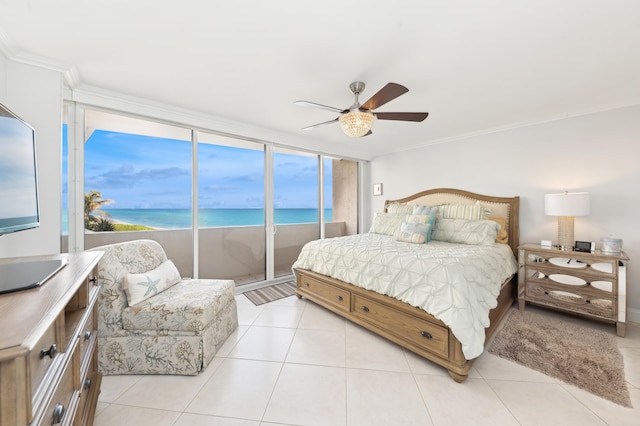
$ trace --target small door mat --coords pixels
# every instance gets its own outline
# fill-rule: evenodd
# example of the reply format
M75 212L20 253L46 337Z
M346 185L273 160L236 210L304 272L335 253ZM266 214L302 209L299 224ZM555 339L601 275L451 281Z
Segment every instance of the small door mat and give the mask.
M243 293L249 300L257 306L266 303L291 296L295 294L296 285L294 281L286 282L285 283L277 284Z

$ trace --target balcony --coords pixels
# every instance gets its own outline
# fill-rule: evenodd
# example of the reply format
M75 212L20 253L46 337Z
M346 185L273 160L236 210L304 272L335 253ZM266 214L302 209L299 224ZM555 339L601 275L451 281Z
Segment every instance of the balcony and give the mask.
M234 279L238 285L265 281L265 228L261 226L238 226L236 227L210 227L198 229L199 251L199 278ZM169 259L173 261L183 277L193 277L192 229L163 229L161 230L118 232L89 232L85 234L85 249L137 239L150 239L159 242L163 247ZM318 223L305 223L301 224L277 224L274 252L275 263L274 268L276 277L284 277L291 274L291 267L297 258L303 245L307 242L318 238ZM325 232L327 238L346 235L346 222L327 222ZM62 238L63 251L67 251L68 239L66 234Z

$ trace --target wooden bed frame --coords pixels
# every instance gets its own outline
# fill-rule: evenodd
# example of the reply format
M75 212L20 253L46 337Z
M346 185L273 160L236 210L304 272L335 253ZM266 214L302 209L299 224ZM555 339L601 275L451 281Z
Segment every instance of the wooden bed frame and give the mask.
M303 269L296 269L297 293L298 298L304 297L392 341L409 350L446 368L453 379L457 382L463 382L467 377L474 360L467 360L462 353L462 345L445 324L423 310L409 305L394 298L361 288L327 276ZM461 190L443 188L427 190L398 200L386 200L385 210L390 203L402 203L424 205L457 204L472 204L478 201L492 211L491 216L499 216L505 218L507 224L508 244L516 256L519 239L518 217L519 211L519 197L497 197L481 195ZM498 306L490 311L490 325L486 330L485 344L487 342L514 301L517 279L515 274L503 283L498 299Z

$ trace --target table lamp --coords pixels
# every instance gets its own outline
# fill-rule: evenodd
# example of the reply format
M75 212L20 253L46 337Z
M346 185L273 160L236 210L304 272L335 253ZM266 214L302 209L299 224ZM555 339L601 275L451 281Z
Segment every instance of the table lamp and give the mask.
M578 192L574 193L564 192L565 193L545 194L545 214L551 216L558 216L558 246L560 250L572 250L574 245L574 216L587 216L590 212L590 203L589 194L585 192Z

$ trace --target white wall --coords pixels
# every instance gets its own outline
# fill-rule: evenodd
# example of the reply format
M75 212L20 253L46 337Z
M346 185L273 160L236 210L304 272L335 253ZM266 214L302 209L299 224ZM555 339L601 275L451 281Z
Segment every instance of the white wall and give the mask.
M628 270L628 300L631 321L640 322L640 228L637 224L640 211L640 106L633 106L467 138L452 142L420 148L374 159L370 166L370 178L373 183L383 182L384 196L371 198L372 212L381 211L385 200L401 198L428 188L451 187L488 195L507 196L520 196L520 242L538 242L542 239L557 240L557 219L544 215L544 193L566 191L588 191L591 196L591 214L587 217L576 217L575 222L575 239L599 242L601 237L612 235L623 240L624 250L631 259Z
M0 258L56 253L60 253L61 215L61 166L62 80L59 72L12 61L0 55L0 102L36 129L36 137L37 159L39 175L39 191L41 224L39 228L6 235L0 238Z

